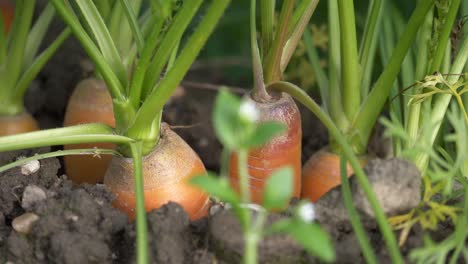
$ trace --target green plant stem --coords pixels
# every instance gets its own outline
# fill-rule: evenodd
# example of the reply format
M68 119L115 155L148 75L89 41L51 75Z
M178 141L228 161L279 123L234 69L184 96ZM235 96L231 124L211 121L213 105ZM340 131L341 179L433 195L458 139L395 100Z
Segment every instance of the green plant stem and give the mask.
M360 78L361 73L359 69L358 51L357 47L356 28L354 13L354 6L353 1L347 0L338 0L338 4L340 27L340 37L342 62L341 66L342 80L342 102L345 114L349 120L353 120L360 106L361 99Z
M144 40L142 32L141 32L139 27L137 18L133 9L133 8L128 0L119 0L121 5L125 7L124 10L125 14L130 25L130 27L133 33L133 38L134 38L137 45L138 49L141 52L143 50L144 44Z
M442 121L446 113L448 107L452 98L452 94L440 94L436 99L433 105L430 120L431 124L433 124L433 128L431 136L429 140L429 144L433 144L436 138L442 124ZM468 36L465 36L462 42L462 44L454 61L451 68L450 72L450 76L447 80L449 84L453 84L459 79L459 75L463 70L468 60ZM429 158L428 154L422 153L415 158L414 162L417 167L424 173L426 170Z
M397 76L407 52L413 43L418 30L425 18L427 13L433 5L433 1L420 1L410 18L406 28L394 50L387 66L376 82L373 89L365 100L356 117L351 128L352 138L351 144L357 153L363 153L365 150L372 130L390 92L393 82Z
M267 92L265 88L264 79L264 74L262 66L262 60L260 56L257 39L256 18L256 0L251 0L250 15L250 36L251 46L252 60L252 64L254 79L254 85L253 89L252 94L256 101L264 102L269 101L270 97ZM266 8L263 5L262 8ZM263 9L262 14L263 16Z
M143 131L147 124L153 122L155 116L162 111L163 105L169 98L188 70L211 33L231 0L217 0L212 2L199 25L183 49L174 65L164 78L158 84L155 90L148 96L136 115L134 123L130 127L125 134L130 137L136 139L144 139L146 136ZM146 155L154 146L158 142L156 142L143 146L143 154Z
M362 98L365 98L369 91L374 61L378 39L382 15L384 5L382 0L371 0L370 6L366 20L365 26L364 33L359 52L359 62L362 68L361 89Z
M394 235L382 209L364 172L361 167L360 163L346 139L328 115L324 113L320 106L301 89L293 84L285 82L275 82L266 88L285 92L289 94L305 106L316 115L319 120L325 125L333 138L339 144L343 154L351 165L355 173L357 179L366 196L373 211L376 219L389 251L389 253L393 263L404 263Z
M262 51L262 57L265 58L269 50L270 50L274 35L274 26L275 8L276 0L261 0L261 33L262 47L261 45ZM252 13L252 6L251 11ZM256 42L256 37L255 40ZM254 2L255 5L255 1Z
M301 12L297 14L296 11L294 15L301 15L299 20L295 26L294 26L293 30L290 34L290 36L286 43L283 49L283 53L281 57L280 69L281 75L284 72L299 43L299 42L309 23L310 19L314 12L318 4L319 0L314 0L310 1L303 1L298 8ZM301 9L303 4L309 2L305 9ZM293 17L293 23L295 20Z
M123 87L127 86L128 79L126 70L123 64L119 53L114 41L96 7L92 1L86 0L75 0L86 22L89 26L94 38L96 41L102 55L107 63L111 66L113 71L116 75Z
M323 107L328 113L330 109L329 105L330 101L329 90L329 85L324 71L320 64L319 57L317 50L313 42L312 36L307 30L304 34L304 41L306 48L308 57L312 67L314 71L314 74L317 80L317 83L319 87Z
M142 90L142 94L141 98L145 101L146 96L152 92L155 86L159 81L164 67L169 59L172 50L180 40L183 34L203 1L201 0L193 0L189 1L184 1L182 8L178 12L168 31L161 42L153 58L154 58L148 69L151 74L146 74ZM198 55L198 51L194 54Z
M241 201L246 204L250 203L249 181L249 176L247 168L248 160L248 151L243 149L237 151L238 160L239 182L239 186L241 197Z
M7 41L7 34L5 29L5 25L3 21L4 21L3 16L1 11L0 14L0 65L4 64L5 61L7 56L7 46L8 48ZM2 75L2 70L0 68L0 79Z
M38 18L29 32L27 40L26 47L24 53L23 67L26 66L31 65L36 54L39 48L45 34L54 16L55 12L54 7L49 3L48 3Z
M138 141L130 144L131 153L134 165L134 184L136 199L136 222L137 244L136 248L137 252L137 264L144 264L149 263L148 252L148 238L146 215L144 196L144 187L142 165L142 141Z
M114 150L110 149L89 148L87 149L81 149L61 150L53 152L37 154L33 156L19 159L13 162L7 164L3 166L0 166L0 173L6 171L15 167L21 166L31 161L44 159L48 158L55 157L70 155L97 155L95 156L104 155L120 155L120 153Z
M432 73L436 71L440 71L445 54L447 45L448 45L449 41L450 34L456 18L460 4L461 0L452 0L449 10L445 19L445 22L442 31L440 33L436 50L431 66L428 73Z
M293 11L295 4L296 0L284 0L283 3L279 19L279 23L271 49L268 52L268 56L264 59L263 63L264 71L264 76L265 84L281 80L281 59L286 41L289 35L288 32L288 27Z
M25 65L26 68L15 87L15 92L10 100L11 105L16 106L17 111L14 113L17 114L21 113L24 109L23 105L24 101L23 99L26 92L32 82L43 67L55 53L58 49L70 35L71 31L67 28L36 58L32 61L30 65Z
M97 70L103 77L105 81L113 99L122 102L127 101L123 93L124 90L123 85L109 64L107 64L105 59L101 53L98 47L94 44L92 39L88 36L86 32L76 19L73 14L64 3L63 1L59 0L50 0L56 9L57 12L62 18L69 26L78 40L79 40L83 47L96 65ZM118 118L117 114L116 116L117 120ZM121 111L124 112L125 110Z
M428 58L429 42L431 38L432 25L433 17L433 12L428 12L421 28L418 34L417 49L417 56L415 74L415 80L422 80L425 76L428 63ZM410 137L410 141L405 141L403 148L408 149L417 139L419 131L419 126L421 110L421 104L410 104L407 111L408 113L407 120L405 120L405 129ZM409 93L414 94L418 92L414 87Z
M349 123L342 107L340 86L341 80L341 68L340 33L339 17L337 0L328 0L328 15L329 37L329 46L330 50L329 55L329 67L328 71L329 83L329 112L331 117L340 129L341 131L345 131ZM335 145L332 141L330 145Z
M107 142L119 144L124 144L134 142L131 138L115 135L114 130L109 126L102 124L96 124L86 124L61 128L50 129L8 136L0 137L0 152L22 149L50 146L69 144L103 142Z
M367 263L378 263L375 255L370 244L368 237L365 232L358 214L353 204L352 195L348 177L347 176L347 172L346 159L341 156L340 163L341 187L345 207L348 212L349 218L352 225L360 246L365 259Z
M12 88L14 86L21 74L26 45L33 14L34 8L36 4L35 0L16 0L14 19L7 45L8 45L9 49L7 53L6 63L4 67L8 69L4 79L0 85L0 104L8 103L6 102L14 91Z

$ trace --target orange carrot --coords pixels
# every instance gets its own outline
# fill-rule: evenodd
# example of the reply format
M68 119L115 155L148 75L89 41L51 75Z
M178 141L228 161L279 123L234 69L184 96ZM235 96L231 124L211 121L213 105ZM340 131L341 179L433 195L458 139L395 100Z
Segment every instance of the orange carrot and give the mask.
M301 197L309 200L315 202L321 198L322 196L335 187L341 184L340 167L340 156L330 152L326 149L322 149L310 157L303 167L302 172L302 190ZM349 177L354 173L349 163L347 165L347 176ZM365 166L365 159L361 159L361 164Z
M40 129L36 121L28 112L25 111L17 115L11 116L4 116L0 115L0 136L3 136L16 134L30 132L35 131Z
M161 128L161 137L157 145L152 152L143 158L143 172L145 207L147 211L160 207L170 201L179 203L189 215L190 219L195 220L201 218L207 214L209 206L209 196L205 193L194 187L188 181L194 176L206 173L205 167L199 157L187 143L169 128L168 124L162 123ZM134 219L136 205L133 172L133 160L129 158L114 156L105 175L104 184L110 188L116 196L114 202L114 206L127 213L131 219Z
M112 99L104 82L100 80L92 78L88 78L80 82L77 86L69 100L65 116L64 126L69 126L86 123L103 123L114 127L115 123L113 112ZM69 178L76 183L95 183L102 182L109 163L111 159L111 155L103 155L99 157L90 155L72 155L64 157L66 172ZM115 148L115 144L105 143L95 143L91 144L77 144L64 146L65 149L94 148Z
M2 15L3 19L4 26L5 28L3 29L7 32L9 32L13 20L14 14L14 4L9 0L0 0L0 11Z
M287 132L272 139L270 142L263 146L249 151L248 158L249 185L251 201L255 203L262 203L263 189L266 181L273 171L281 167L287 166L291 166L294 172L294 186L293 197L300 197L301 187L301 142L302 134L300 113L298 107L290 96L284 93L280 95L276 94L272 102L256 102L250 95L247 100L251 100L259 111L259 118L256 122L274 121L282 123L287 126ZM238 183L239 177L237 162L237 156L233 154L230 160L229 172L231 185L237 190L239 190Z

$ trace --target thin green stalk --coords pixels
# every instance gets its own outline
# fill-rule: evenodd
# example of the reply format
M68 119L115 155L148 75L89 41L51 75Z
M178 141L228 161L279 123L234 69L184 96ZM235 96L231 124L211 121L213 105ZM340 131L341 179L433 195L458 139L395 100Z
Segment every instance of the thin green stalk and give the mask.
M370 244L370 242L359 217L358 213L355 208L353 204L352 195L347 173L346 159L341 156L340 161L341 188L344 201L344 204L349 216L350 221L360 245L362 252L367 263L378 263L375 255Z
M112 67L113 71L116 75L120 82L124 87L126 86L128 81L126 69L125 69L114 41L107 28L102 18L93 2L88 0L75 0L75 1L87 23L88 23L102 55L107 63Z
M250 203L251 199L249 189L249 176L247 167L248 161L248 151L244 149L241 149L237 151L238 160L239 182L239 186L241 198L241 202L246 204Z
M341 104L342 100L340 85L341 81L341 52L340 48L341 44L340 37L340 27L337 0L328 0L328 15L329 37L329 50L330 48L328 68L329 86L329 101L328 105L330 106L329 112L331 117L340 129L341 131L345 131L349 124ZM332 141L330 145L334 145Z
M11 38L9 38L8 44L9 50L8 50L6 66L8 70L8 73L3 81L5 83L7 91L0 91L0 94L7 94L11 95L12 89L20 76L23 64L23 60L29 31L35 5L35 0L16 0L15 17L11 33ZM2 96L1 98L6 98Z
M313 0L308 2L309 3L303 11L299 20L295 26L294 26L289 38L285 44L281 58L280 69L281 75L284 72L293 54L309 23L310 19L314 12L318 4L319 0ZM306 2L308 1L303 1Z
M142 166L142 141L138 141L130 144L131 153L134 165L134 184L136 199L136 224L137 242L136 240L137 262L139 264L144 264L149 263L148 250L148 238L146 214L145 206L144 189L144 184Z
M274 35L274 26L275 8L276 0L260 0L261 6L261 36L262 44L261 48L262 52L262 58L266 58L267 55L273 41Z
M17 113L23 112L23 99L26 92L31 83L43 67L55 53L58 49L69 36L71 31L68 27L33 61L28 66L18 81L15 87L15 93L12 97L10 102L18 107Z
M342 74L342 102L345 113L349 120L353 120L360 107L361 100L360 77L361 73L359 69L359 64L356 33L356 28L354 12L354 6L353 1L347 0L338 0L338 4L340 27L341 54L342 58L341 70Z
M365 98L369 91L375 55L375 51L377 46L380 27L383 9L383 0L371 0L370 6L366 20L364 32L363 37L359 51L359 63L361 66L362 70L361 89L362 99Z
M452 98L452 94L442 94L437 97L433 105L430 120L431 124L433 124L433 128L429 144L431 144L434 142L439 131L446 112ZM463 40L462 44L449 72L450 75L447 81L450 85L454 83L459 79L459 75L463 70L468 60L468 36L465 36ZM429 158L427 154L423 153L417 157L414 161L416 166L423 172L426 170Z
M449 43L449 39L460 5L461 0L452 0L449 10L445 19L445 22L442 31L439 36L438 43L434 57L430 68L428 73L432 73L436 71L440 71L440 70L448 43Z
M137 45L139 51L141 52L143 51L144 43L144 38L142 33L140 30L138 23L137 17L134 11L132 6L128 0L119 0L121 5L125 7L124 10L126 17L127 15L127 20L133 33L133 38L134 38Z
M42 41L53 18L55 13L54 7L49 3L48 3L37 20L36 21L33 26L30 30L28 36L26 46L24 53L23 66L28 66L32 64L35 57Z
M126 61L126 59L129 55L132 45L136 44L138 48L138 41L131 24L134 23L129 21L126 17L126 13L131 10L126 10L127 7L125 5L124 12L125 16L121 19L120 24L120 33L118 36L118 40L117 47L122 57L123 61ZM137 17L138 17L142 3L142 0L133 0L129 2L128 6L135 15L135 19L137 30L140 30L141 26L139 26ZM141 32L141 40L144 41L144 36ZM127 68L132 65L123 65ZM137 48L140 53L142 51Z
M81 149L61 150L52 152L37 154L33 156L19 159L13 162L7 164L3 166L0 166L0 173L16 167L21 166L31 161L38 160L55 157L70 155L93 155L97 156L104 155L120 155L120 153L112 149L89 148L87 149Z
M140 133L147 125L153 121L155 115L161 111L165 102L167 101L185 74L188 70L213 30L230 2L230 0L217 0L212 2L199 25L183 49L174 65L164 78L158 84L156 88L146 99L140 108L135 118L135 121L125 134L132 138L141 139L146 136ZM154 147L150 145L144 146L143 151L144 155Z
M126 101L123 93L124 91L123 85L120 80L114 72L110 65L106 63L106 60L100 52L99 48L95 45L93 41L87 34L76 18L73 14L61 0L50 0L55 7L57 12L62 18L69 26L73 32L76 38L79 40L83 47L96 65L97 69L103 77L111 94L113 99L121 102Z
M320 64L319 57L317 53L317 50L313 42L312 37L308 31L304 31L304 41L306 48L308 57L314 71L314 74L316 78L319 89L323 107L328 114L329 109L330 109L329 105L330 101L329 90L329 85L324 71Z
M428 12L419 32L418 33L416 44L417 44L417 52L415 73L414 80L422 80L426 74L426 70L428 66L428 55L429 45L431 37L433 16L433 12ZM412 143L409 142L416 142L418 136L419 130L419 123L421 111L421 104L411 104L408 108L408 113L407 120L405 120L405 129L408 133L410 139L403 148L408 149ZM415 94L417 92L414 88L409 91L410 94Z
M136 108L140 107L142 89L145 76L146 73L151 61L152 54L157 45L160 38L161 32L163 26L164 20L159 18L154 24L153 30L150 33L145 43L145 47L141 53L135 69L133 73L133 77L131 81L129 95L129 99L132 105Z
M272 82L281 80L281 59L286 41L288 37L288 27L293 11L295 4L295 0L284 0L283 3L279 19L279 23L271 49L268 51L268 55L263 61L264 72L264 76L265 84L268 84Z
M51 129L7 136L0 137L0 152L22 149L69 144L104 142L119 144L124 144L134 142L131 138L115 135L114 130L110 126L102 124L93 123L91 124L86 124L61 128Z
M365 150L372 130L390 92L393 82L397 76L407 52L412 45L419 28L423 22L427 13L433 5L433 1L420 1L410 18L406 28L394 50L387 66L376 82L373 89L365 100L354 121L351 130L352 144L357 153L363 153Z
M315 101L308 96L303 90L293 84L285 82L277 82L268 86L267 88L288 93L294 98L301 103L317 116L318 119L324 124L335 141L339 144L343 154L349 162L353 169L356 177L368 200L385 241L391 258L393 263L404 263L395 237L385 215L361 166L349 143L330 117L325 113Z
M256 264L258 263L257 258L257 247L259 239L257 235L250 232L248 232L244 235L245 239L245 253L243 263L248 264Z
M203 1L201 0L192 0L190 1L185 1L182 7L178 12L174 20L169 29L153 57L154 58L148 69L149 74L146 75L142 89L142 94L141 98L144 100L153 90L155 86L159 81L163 70L170 56L172 50L182 37L183 34Z
M262 60L260 56L257 39L256 16L256 0L251 0L250 17L250 35L252 59L252 63L254 79L254 86L252 94L254 98L258 101L267 101L271 98L266 91L265 87L264 78L264 74L262 66ZM268 50L266 53L270 52Z

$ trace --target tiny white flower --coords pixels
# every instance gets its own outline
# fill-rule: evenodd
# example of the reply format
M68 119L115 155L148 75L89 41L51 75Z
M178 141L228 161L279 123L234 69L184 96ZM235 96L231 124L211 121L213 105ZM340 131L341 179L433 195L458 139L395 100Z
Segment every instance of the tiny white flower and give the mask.
M256 107L254 103L250 100L243 100L240 106L239 113L240 117L244 120L248 121L253 122L257 121L259 117L259 111Z
M38 171L40 167L40 162L37 160L33 160L21 166L21 173L24 175L29 175L34 173Z
M298 215L303 221L308 222L312 222L315 218L315 207L313 203L308 202L308 203L301 204L298 209Z

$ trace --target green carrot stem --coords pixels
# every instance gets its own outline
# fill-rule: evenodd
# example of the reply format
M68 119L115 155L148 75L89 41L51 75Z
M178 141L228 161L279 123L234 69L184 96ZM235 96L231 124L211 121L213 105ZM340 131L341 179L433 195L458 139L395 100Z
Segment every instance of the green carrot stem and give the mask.
M5 86L0 87L5 91L0 91L0 98L5 98L4 94L10 96L13 91L12 87L14 87L21 74L26 45L35 5L35 0L17 0L16 3L13 25L11 29L11 38L9 37L7 44L9 48L7 55L7 60L5 66L8 72L5 76L5 80L2 80Z
M93 40L89 37L79 22L73 14L64 3L63 1L59 0L51 0L52 4L55 6L56 10L65 22L69 26L76 37L79 40L83 47L96 65L97 69L103 77L111 94L112 98L119 101L126 101L124 94L124 87L120 80L109 64L107 64L105 59L101 53L98 47L94 44Z
M152 74L146 74L142 90L141 98L145 100L146 96L152 92L156 84L160 81L161 75L173 49L180 40L188 25L200 7L202 0L192 0L190 1L185 1L182 7L178 12L167 33L165 34L163 39L153 57L154 58L148 68L148 72Z
M35 57L42 41L53 18L55 13L54 7L49 3L48 3L30 30L28 36L25 50L24 52L23 67L26 67L32 64Z
M162 111L163 105L169 98L188 70L213 30L230 2L230 0L217 0L212 2L199 25L183 49L174 65L147 98L140 108L136 115L134 123L128 129L125 134L134 139L144 139L147 135L141 132L149 123L153 122L155 116ZM143 147L143 155L147 154L154 146L158 141Z
M417 38L417 50L415 74L415 80L420 80L424 78L428 64L428 58L429 42L431 38L433 16L433 12L428 12L419 32ZM402 148L409 148L413 143L417 141L419 131L419 127L421 108L421 104L411 104L408 108L408 113L407 120L405 120L405 129L408 133L410 139ZM410 94L414 94L418 92L413 87L409 92Z
M441 32L440 33L436 50L431 66L429 69L429 73L432 73L436 71L440 71L441 66L443 61L447 46L449 42L449 38L460 6L461 0L453 0L450 5L449 10L445 19L445 22Z
M354 6L353 1L347 0L338 0L338 4L340 27L341 54L342 58L341 70L342 74L342 102L345 115L347 116L349 120L353 120L359 109L361 100L360 77L361 73L359 69L358 51L357 47L356 28L354 13Z
M7 164L3 166L0 166L0 173L16 167L21 166L31 161L38 160L55 157L70 155L93 155L97 156L104 155L119 155L121 154L112 149L89 148L87 149L81 149L61 150L52 152L37 154L33 156L19 159L13 162Z
M12 105L16 106L17 110L15 114L20 114L23 110L23 99L26 92L32 82L43 67L55 53L58 49L69 36L71 32L70 29L67 28L36 58L32 61L30 65L25 69L23 73L15 87L15 93L12 97L10 101Z
M281 58L280 69L281 75L284 72L293 54L297 47L302 36L306 29L309 24L310 19L314 12L319 0L313 0L308 2L308 5L305 6L305 9L301 10L300 16L298 21L291 31L289 38L285 44ZM307 0L302 2L307 4ZM302 3L298 8L302 8ZM293 23L296 20L292 19Z
M296 0L284 0L283 3L280 15L279 22L273 43L270 50L268 51L268 55L263 62L265 83L268 84L272 82L281 80L281 57L283 53L283 49L287 40L288 36L288 31L289 27L290 19L292 15Z
M134 188L136 199L136 226L137 240L136 238L137 262L139 264L144 264L149 263L148 246L148 238L146 214L144 196L144 184L142 166L142 141L138 141L130 144L131 153L134 165Z
M452 98L452 94L440 94L433 103L433 105L430 119L429 123L434 124L429 144L433 144L435 140L440 128L448 107ZM459 79L459 75L463 70L468 60L468 36L465 36L463 40L462 44L449 72L450 76L447 81L449 84L453 84ZM429 156L424 153L417 156L414 161L415 165L421 170L419 171L425 172L428 164Z
M250 15L250 39L251 43L252 63L254 79L254 86L252 94L255 100L262 102L269 101L270 97L267 92L265 88L264 79L264 74L262 66L262 62L259 51L257 39L256 18L256 0L251 0Z
M362 70L361 89L362 98L363 100L369 91L372 73L372 67L373 67L376 50L381 22L383 9L384 5L382 0L371 0L370 6L366 20L363 38L360 48L359 53L359 62L361 66Z
M271 89L286 92L305 106L316 115L319 120L326 126L330 134L339 145L344 155L351 165L355 173L355 175L369 202L374 213L376 219L389 251L389 253L393 263L404 263L397 243L394 235L382 209L364 172L359 162L350 145L344 136L337 127L329 116L325 113L323 111L317 103L312 99L300 88L291 83L283 82L277 82L269 85L266 89Z
M410 18L406 28L394 50L387 66L375 84L373 89L365 100L356 117L354 120L351 130L352 144L357 153L363 153L365 150L372 130L390 92L390 90L394 81L397 76L407 52L412 45L418 30L420 26L423 22L427 13L433 5L433 1L419 1L415 10Z
M262 58L266 58L267 54L271 47L273 41L274 35L274 24L275 10L276 0L261 0L261 6L260 11L261 9L261 39L262 43L261 47L262 53ZM252 5L251 7L251 13L252 11ZM252 26L252 20L251 23Z
M0 137L0 152L23 149L50 146L69 144L89 143L100 142L107 142L119 144L124 144L133 142L133 140L127 137L115 135L113 128L107 125L101 124L94 123L90 124L86 124L74 126L37 131L8 136Z
M130 25L130 27L133 33L133 38L134 38L137 45L139 51L141 52L143 49L144 44L144 40L142 32L140 30L138 23L137 17L134 11L132 6L128 0L120 0L120 4L124 6L124 11L128 21ZM128 48L130 47L125 47Z
M329 50L330 48L328 66L329 88L329 101L328 103L329 107L328 111L331 117L335 122L341 131L345 131L348 126L349 121L344 113L343 107L341 103L342 102L342 98L340 86L341 80L341 66L340 33L340 27L337 0L328 0L328 15L329 37Z
M323 69L320 64L320 59L316 48L313 42L312 36L307 30L304 34L304 41L306 48L308 57L314 72L314 74L317 80L317 84L318 84L324 110L328 113L330 109L329 105L330 101L329 90L329 83L327 79L326 80L326 75Z

